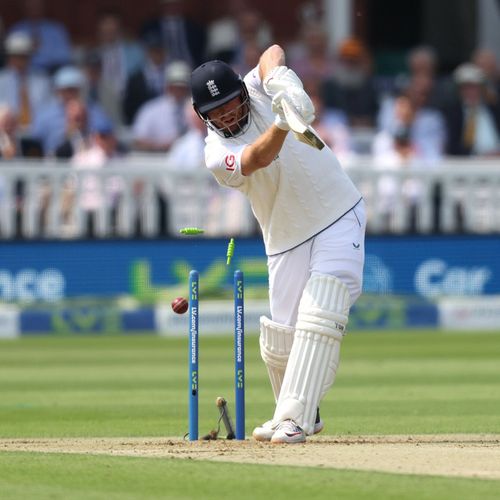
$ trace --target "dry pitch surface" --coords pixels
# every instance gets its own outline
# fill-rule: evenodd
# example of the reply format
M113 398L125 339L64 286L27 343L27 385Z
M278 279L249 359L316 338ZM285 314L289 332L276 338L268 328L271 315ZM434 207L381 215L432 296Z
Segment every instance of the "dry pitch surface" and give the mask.
M261 443L248 439L244 442L220 440L191 442L176 438L61 438L39 439L0 439L0 451L16 451L54 453L99 454L121 456L179 458L185 459L248 463L302 466L377 471L393 473L468 477L500 480L500 435L463 435L363 436L325 436L312 438L306 444L294 445L272 445L268 443Z

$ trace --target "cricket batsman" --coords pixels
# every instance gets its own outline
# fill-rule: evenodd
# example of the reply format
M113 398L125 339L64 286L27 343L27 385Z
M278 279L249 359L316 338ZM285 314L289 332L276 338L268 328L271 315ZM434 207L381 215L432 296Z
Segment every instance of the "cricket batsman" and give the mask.
M216 60L204 63L193 71L191 79L192 99L195 111L208 127L205 149L206 164L220 185L240 190L247 196L262 231L268 262L271 319L264 316L260 318L260 346L262 358L267 368L276 403L273 417L253 431L254 439L276 443L300 443L323 428L318 409L321 400L333 384L350 308L361 293L364 258L365 212L361 195L340 165L333 152L326 146L320 150L300 141L291 133L284 110L285 106L292 107L303 122L309 125L314 119L314 107L298 76L285 65L285 53L279 45L273 45L263 52L258 65L242 79L227 64Z

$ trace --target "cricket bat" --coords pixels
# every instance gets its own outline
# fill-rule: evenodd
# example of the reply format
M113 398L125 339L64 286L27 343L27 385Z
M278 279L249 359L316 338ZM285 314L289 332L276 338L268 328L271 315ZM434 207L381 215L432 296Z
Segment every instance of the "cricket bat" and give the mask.
M316 132L311 126L307 124L293 106L288 103L284 98L281 103L286 120L294 134L296 139L310 146L319 150L323 149L325 145Z

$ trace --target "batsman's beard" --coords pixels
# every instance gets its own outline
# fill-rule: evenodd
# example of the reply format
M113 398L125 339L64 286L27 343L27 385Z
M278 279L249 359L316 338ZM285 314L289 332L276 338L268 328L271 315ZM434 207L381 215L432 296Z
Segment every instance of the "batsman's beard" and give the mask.
M226 138L236 137L244 133L250 125L251 121L250 104L248 98L238 105L235 109L231 110L215 119L209 119L208 117L204 119L208 126L219 135Z

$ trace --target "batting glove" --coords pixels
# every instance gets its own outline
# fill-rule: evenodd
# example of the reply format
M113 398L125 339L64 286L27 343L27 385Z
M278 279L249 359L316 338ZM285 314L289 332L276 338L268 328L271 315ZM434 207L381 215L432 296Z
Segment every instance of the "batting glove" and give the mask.
M286 94L289 101L302 117L307 124L311 124L315 118L315 110L314 105L307 93L301 88L292 87L287 90Z
M307 94L303 89L298 89L294 88L286 91L280 91L273 97L272 104L272 111L278 116L280 116L286 123L286 120L281 103L284 100L299 113L307 124L311 124L315 118L315 111L313 103Z
M292 87L302 89L303 85L301 81L294 71L284 66L278 66L272 69L264 79L263 84L264 89L267 95L273 97L280 91L286 90Z
M284 91L279 91L273 98L271 107L273 112L275 116L274 124L282 130L290 130L290 126L289 126L284 113L281 103L283 99L288 99Z

